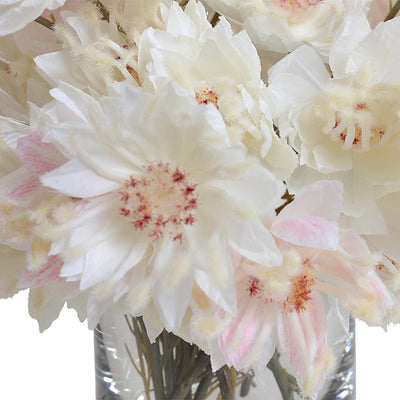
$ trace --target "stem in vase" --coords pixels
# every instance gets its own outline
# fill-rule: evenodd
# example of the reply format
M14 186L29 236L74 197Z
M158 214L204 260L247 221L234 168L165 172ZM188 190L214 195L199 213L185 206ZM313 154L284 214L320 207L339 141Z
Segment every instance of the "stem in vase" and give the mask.
M273 356L267 365L267 366L272 372L274 376L279 388L283 398L283 400L294 400L294 393L298 391L298 386L296 382L296 379L285 370L280 363L279 358L279 354L276 350Z
M175 392L171 398L171 400L180 400L185 399L191 391L193 384L197 382L202 373L207 369L210 361L208 356L202 352L197 352L199 353L195 360L185 374L183 375L178 384L178 386Z
M214 372L212 371L210 356L205 353L197 346L186 342L177 336L169 332L163 331L154 343L150 342L144 322L142 318L129 317L125 316L126 321L131 332L135 336L137 351L137 361L132 356L127 344L125 347L132 364L143 380L145 394L147 400L151 400L151 392L154 392L154 400L206 400L211 393L219 389L218 400L235 400L235 389L239 389L240 397L248 396L254 383L252 374L240 374L232 367L225 366ZM272 371L284 400L294 400L294 393L299 391L295 378L286 372L279 362L279 352L275 353L267 366Z
M207 368L207 372L205 376L202 378L193 398L193 400L201 400L206 399L207 394L212 381L213 376L211 368L211 364L209 364Z
M137 318L142 334L142 339L147 352L148 361L151 374L153 382L154 392L156 400L166 400L164 388L163 372L161 365L161 357L159 344L160 344L158 339L153 343L151 343L148 337L146 329L142 318Z
M235 369L225 366L220 368L216 373L219 383L220 390L222 398L222 400L234 400L235 396L236 381L237 377L237 373Z

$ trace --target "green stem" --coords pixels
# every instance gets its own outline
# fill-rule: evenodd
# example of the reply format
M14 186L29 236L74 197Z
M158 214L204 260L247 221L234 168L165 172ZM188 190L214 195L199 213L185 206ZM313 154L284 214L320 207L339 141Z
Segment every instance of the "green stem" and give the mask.
M204 352L199 352L198 356L197 356L195 361L182 377L180 380L177 388L170 400L181 400L185 399L187 395L190 391L194 383L196 383L199 377L204 371L210 361L208 356Z
M397 14L400 10L400 0L397 0L397 1L394 5L390 10L385 19L383 20L386 21L393 19Z
M287 189L286 190L285 194L281 197L283 201L284 199L285 201L286 202L275 210L275 211L277 215L281 212L284 207L285 207L293 201L295 197L294 195L289 193Z
M212 27L216 27L215 26L219 20L220 16L221 15L217 12L215 12L210 22L210 25L211 23Z
M166 387L166 392L167 400L173 393L175 388L176 382L176 378L174 364L173 352L173 348L174 338L164 330L160 337L163 346L162 367L163 365L165 383Z
M133 334L136 340L136 343L139 359L140 370L142 371L142 379L144 384L146 396L147 400L150 400L150 376L149 363L146 364L147 368L147 373L146 371L145 362L145 358L148 359L145 355L145 349L144 347L142 333L138 324L136 318L132 318L132 325L131 325L127 316L125 316L126 321L130 330Z
M34 21L40 24L46 28L52 30L54 30L54 22L51 21L41 16L37 17Z
M138 354L138 359L134 359L126 344L126 350L132 363L142 378L145 388L146 399L150 400L150 395L153 390L155 400L206 400L211 393L219 388L218 400L234 400L237 387L241 398L251 395L251 386L254 386L253 375L239 375L233 367L224 366L214 373L211 367L210 357L195 345L187 342L171 333L165 331L158 337L154 343L150 343L144 323L143 318L125 318L130 330L135 337ZM294 400L294 394L300 392L295 378L286 372L279 362L279 353L275 352L267 367L272 371L282 395L283 400Z
M161 358L159 345L159 341L157 340L153 343L151 343L148 337L146 328L144 324L143 319L139 317L137 319L139 323L141 329L144 345L147 350L147 357L151 372L155 397L156 400L166 400L164 388L163 376L161 364Z
M237 373L235 369L225 366L216 371L217 378L218 378L221 395L223 400L234 400L235 396L235 392Z
M193 400L205 400L212 380L213 376L211 368L211 364L209 363L207 367L207 371L206 374L201 380L194 395Z
M241 384L240 389L240 397L246 397L248 394L250 390L254 375L255 374L248 374L244 379Z
M274 355L269 362L267 366L272 372L274 376L279 388L283 398L283 400L294 400L294 395L295 391L298 391L298 386L294 377L289 374L281 365L279 359L279 354L276 350Z

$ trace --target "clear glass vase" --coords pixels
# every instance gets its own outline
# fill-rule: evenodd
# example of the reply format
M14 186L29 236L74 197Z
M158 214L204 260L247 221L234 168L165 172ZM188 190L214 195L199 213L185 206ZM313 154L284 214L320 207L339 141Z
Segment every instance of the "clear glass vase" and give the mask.
M150 343L141 319L129 317L109 311L102 318L95 331L96 400L246 400L298 400L303 399L297 391L294 378L287 374L279 364L279 358L275 356L266 367L264 376L254 376L250 373L244 375L226 367L216 372L212 372L209 357L196 346L188 344L171 333L163 332L154 343ZM318 400L355 400L355 328L354 319L350 318L348 333L334 344L340 358L337 369L318 396Z

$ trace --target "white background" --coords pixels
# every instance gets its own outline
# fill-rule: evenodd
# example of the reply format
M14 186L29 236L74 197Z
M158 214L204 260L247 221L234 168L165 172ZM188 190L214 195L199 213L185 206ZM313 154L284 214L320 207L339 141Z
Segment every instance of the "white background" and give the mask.
M0 300L0 399L13 400L37 399L44 400L95 400L93 341L93 333L87 329L86 323L80 323L74 310L63 309L60 318L44 333L40 334L36 321L30 318L27 309L27 292L22 292L7 300ZM358 323L356 336L357 340L357 400L400 400L400 326L390 327L386 333L380 328L371 328L362 323Z

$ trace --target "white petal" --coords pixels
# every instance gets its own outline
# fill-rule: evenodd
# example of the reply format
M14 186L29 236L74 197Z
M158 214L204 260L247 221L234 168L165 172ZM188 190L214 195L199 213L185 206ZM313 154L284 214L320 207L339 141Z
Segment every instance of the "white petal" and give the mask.
M88 198L104 194L114 190L120 187L120 184L105 178L97 174L87 167L78 159L73 159L62 166L42 176L41 179L43 185L49 187L69 196L79 198Z
M367 65L368 69L377 81L395 81L399 79L399 70L400 72L399 60L396 55L400 50L398 38L400 34L400 21L397 17L393 19L380 24L367 36L357 45L349 58L346 70L349 73L356 73Z
M274 266L281 265L282 261L282 256L271 234L265 226L256 218L252 223L243 223L238 222L231 227L230 236L230 244L233 249L245 257L257 263L268 266Z
M60 80L67 81L72 83L77 87L84 90L88 84L87 80L83 74L73 73L76 67L75 62L73 58L68 50L67 50L44 54L35 58L34 60L41 73L46 76L47 80L51 82L53 86L57 86Z
M378 201L378 204L384 215L388 228L388 235L372 235L368 236L368 240L370 240L377 249L384 252L388 256L400 264L400 212L399 208L400 200L400 192L391 194Z
M197 252L200 256L196 263L195 274L196 282L201 289L214 303L232 315L236 312L236 293L233 276L233 268L231 264L230 256L226 250L224 241L219 238L214 234L207 243L202 243L201 249L196 250L195 245L193 249L195 255Z
M269 71L269 79L272 83L275 78L281 74L292 74L301 78L312 85L316 89L320 88L329 78L329 75L324 64L321 59L321 58L315 50L308 46L301 46L273 66Z
M102 113L100 106L93 97L74 87L63 82L61 82L57 88L51 90L50 94L58 101L57 105L57 109L60 121L67 120L73 120L88 123L93 119L96 119L97 116L99 120Z
M13 296L19 290L16 286L19 279L25 268L26 260L25 252L16 250L10 247L6 246L0 245L0 298L7 298Z
M135 235L131 236L125 232L125 234L99 242L97 246L92 248L87 251L85 259L85 265L81 281L80 288L83 290L104 281L112 276L114 281L117 280L114 274L119 278L128 270L135 267L136 264L142 260L146 248L141 242L136 249Z
M64 278L73 277L79 274L82 274L84 268L85 262L83 255L82 257L75 257L73 258L69 257L65 257L64 262L64 264L60 271L60 277L66 277Z
M369 23L362 9L360 8L355 8L345 19L338 36L335 40L329 54L329 64L334 76L337 77L343 76L346 72L346 66L349 56L357 43L367 35L371 30Z
M42 332L47 329L58 316L65 303L65 299L72 289L71 284L65 283L52 284L54 285L35 288L31 289L29 295L29 312L32 317L38 320L40 332Z
M345 151L338 143L330 141L324 143L316 146L313 150L313 154L315 158L316 165L319 170L323 172L345 171L353 168L353 159L351 151Z
M317 216L334 221L338 218L342 210L343 198L343 185L341 182L332 180L322 180L305 187L296 193L295 200L284 208L276 218L274 222L274 225L279 223L286 219L288 219L300 216Z
M181 248L182 245L167 238L163 240L159 249L158 249L154 263L154 271L150 277L155 280L155 284L153 298L159 314L164 323L167 330L178 330L190 301L194 279L193 270L193 262L185 250Z

